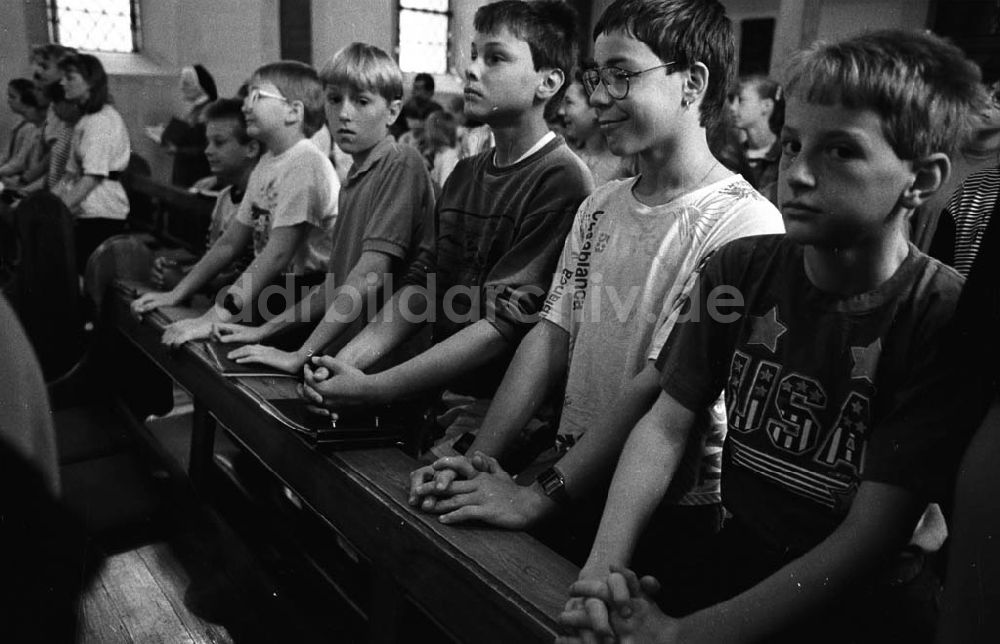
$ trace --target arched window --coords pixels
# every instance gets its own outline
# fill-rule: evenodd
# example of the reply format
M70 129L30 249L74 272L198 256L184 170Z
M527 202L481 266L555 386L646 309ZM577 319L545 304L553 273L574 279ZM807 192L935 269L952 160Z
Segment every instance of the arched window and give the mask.
M50 41L81 50L91 51L131 53L140 51L141 44L138 0L49 0L47 4Z

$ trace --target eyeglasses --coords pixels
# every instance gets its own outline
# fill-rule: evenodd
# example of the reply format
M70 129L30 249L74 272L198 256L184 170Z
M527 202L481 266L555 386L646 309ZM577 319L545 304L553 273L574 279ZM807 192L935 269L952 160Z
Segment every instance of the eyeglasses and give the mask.
M255 105L260 98L273 98L288 103L288 99L280 94L271 92L257 88L251 88L246 97L245 102L250 105Z
M627 96L630 89L630 79L650 71L656 70L674 65L676 61L671 61L664 64L646 69L632 72L614 66L586 69L582 74L582 82L588 96L595 92L599 84L604 85L610 97L616 100L622 100Z

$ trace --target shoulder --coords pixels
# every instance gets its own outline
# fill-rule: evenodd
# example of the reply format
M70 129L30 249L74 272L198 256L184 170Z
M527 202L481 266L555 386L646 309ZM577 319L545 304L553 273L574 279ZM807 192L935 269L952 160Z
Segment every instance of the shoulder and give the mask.
M421 155L417 149L411 146L397 142L393 142L388 147L383 157L379 161L378 166L386 170L395 169L412 172L426 171L426 166Z
M742 281L764 272L764 267L770 265L786 266L801 261L801 248L782 234L769 234L743 237L730 241L722 246L709 257L708 264L717 275L726 277L731 281Z
M957 305L965 280L955 269L925 254L911 243L910 252L916 254L915 260L921 264L913 282L913 297L915 301L922 303L930 311L939 309L949 315Z

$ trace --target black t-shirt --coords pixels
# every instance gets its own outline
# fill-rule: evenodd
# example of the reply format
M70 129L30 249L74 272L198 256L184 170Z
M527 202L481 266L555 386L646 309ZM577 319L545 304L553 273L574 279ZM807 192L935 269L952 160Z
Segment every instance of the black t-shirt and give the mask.
M873 291L845 298L817 290L805 273L802 247L779 235L738 239L717 252L700 276L699 295L667 343L658 361L664 390L689 409L702 409L724 390L729 424L722 465L722 503L768 543L791 552L805 552L829 535L846 515L861 480L881 481L908 489L925 498L938 495L942 472L955 468L954 437L949 431L954 389L961 381L943 357L943 342L963 281L957 273L911 246L908 256L890 279ZM735 287L744 299L743 306L722 312L739 314L734 321L722 321L708 310L711 292L721 286Z

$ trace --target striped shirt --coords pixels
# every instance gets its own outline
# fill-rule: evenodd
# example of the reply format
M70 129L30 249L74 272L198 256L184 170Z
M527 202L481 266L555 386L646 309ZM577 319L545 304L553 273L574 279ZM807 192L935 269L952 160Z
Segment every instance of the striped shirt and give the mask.
M971 268L1000 194L1000 166L982 170L969 175L950 199L947 208L955 224L954 256L954 268L966 277Z

